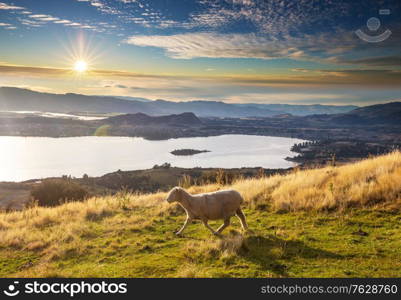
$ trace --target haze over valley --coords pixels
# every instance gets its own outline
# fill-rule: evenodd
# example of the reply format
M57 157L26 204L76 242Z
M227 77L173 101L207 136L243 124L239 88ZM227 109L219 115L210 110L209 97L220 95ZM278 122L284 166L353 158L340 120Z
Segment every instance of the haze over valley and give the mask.
M0 111L42 111L62 113L80 112L95 113L136 113L140 112L150 115L160 115L177 114L187 112L192 112L200 117L265 117L283 114L290 114L302 116L306 115L319 114L345 113L358 107L354 105L301 105L267 104L255 104L251 103L243 104L231 104L220 101L201 101L174 102L164 100L144 101L144 99L138 100L134 98L122 99L118 97L104 96L89 96L78 94L55 94L35 92L31 90L7 87L0 87Z

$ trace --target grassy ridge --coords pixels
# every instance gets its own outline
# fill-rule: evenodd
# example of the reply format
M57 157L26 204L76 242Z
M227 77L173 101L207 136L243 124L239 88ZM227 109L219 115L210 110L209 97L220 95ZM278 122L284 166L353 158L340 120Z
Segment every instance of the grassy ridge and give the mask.
M210 232L198 223L189 226L183 237L179 238L172 233L182 224L185 217L181 208L166 204L164 193L141 195L122 193L112 197L92 198L85 202L68 203L54 208L33 207L20 212L0 213L0 277L22 276L119 277L276 277L284 276L341 277L353 276L401 277L401 264L399 257L401 246L401 153L395 152L388 155L366 160L350 165L311 170L295 171L291 174L237 181L231 186L242 193L246 201L244 210L252 232L241 234L239 223L235 218L222 239L210 236ZM189 191L196 193L216 190L223 187L218 185L192 186ZM219 222L210 224L216 228Z

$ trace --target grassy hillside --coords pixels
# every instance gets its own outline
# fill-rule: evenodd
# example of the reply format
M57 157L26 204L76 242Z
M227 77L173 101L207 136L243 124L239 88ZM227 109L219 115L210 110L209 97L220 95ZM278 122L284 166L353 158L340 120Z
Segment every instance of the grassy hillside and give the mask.
M185 218L182 209L164 202L165 193L141 195L121 193L114 197L92 198L82 203L69 203L53 208L33 207L20 212L0 213L0 277L22 276L115 277L338 277L370 276L375 277L401 277L401 263L399 256L401 249L401 152L395 152L388 155L362 161L354 164L337 167L298 171L285 175L236 181L231 187L241 192L246 200L244 211L252 232L241 233L238 220L233 217L233 224L227 229L223 238L214 237L199 223L191 224L182 237L176 237L173 232L181 226ZM216 185L190 187L192 193L213 191L224 187ZM215 228L221 222L213 222Z

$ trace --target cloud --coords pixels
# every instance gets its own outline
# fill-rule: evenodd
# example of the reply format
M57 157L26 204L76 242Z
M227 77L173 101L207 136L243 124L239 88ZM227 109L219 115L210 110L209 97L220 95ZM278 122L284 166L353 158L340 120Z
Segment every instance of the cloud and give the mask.
M319 78L321 84L357 85L374 86L386 86L392 88L401 85L401 70L383 69L308 69L293 69L294 72L308 73L312 73L312 75L307 74L303 78Z
M178 101L182 101L202 99L209 100L221 100L229 102L244 103L359 103L369 100L373 103L388 100L401 98L401 74L390 70L320 70L288 76L192 76L177 76L140 74L132 72L113 70L92 70L80 78L79 83L70 79L76 76L74 72L68 69L46 67L34 67L7 65L3 63L0 67L0 82L15 85L19 78L24 78L24 84L40 85L62 92L73 92L100 95L121 95ZM388 82L380 81L387 76ZM339 77L335 72L344 74Z
M28 17L31 19L19 18L18 19L21 23L22 24L28 27L41 27L49 23L59 24L66 27L86 29L100 32L103 30L99 28L95 25L89 25L64 19L60 19L60 18L45 14L30 14ZM101 25L104 27L108 28L112 28L111 25L108 27L107 23L103 23L107 25Z
M99 2L91 2L91 5L97 7L103 7L103 4Z
M19 65L0 65L0 73L4 75L29 75L33 76L48 75L66 75L68 71L69 70L57 68L39 67L17 66Z
M117 78L120 80L138 80L142 79L159 81L163 81L167 84L162 88L167 88L171 85L184 86L186 84L176 84L175 81L185 82L191 80L199 83L199 87L203 89L205 85L213 85L217 84L242 86L244 87L265 88L271 86L291 86L295 87L330 86L350 86L383 87L393 87L401 85L401 71L382 69L368 69L370 70L350 69L339 70L331 69L312 70L304 69L294 69L294 74L290 75L256 75L244 76L240 75L236 76L183 76L163 75L143 74L127 71L94 69L87 73L86 77L93 80L101 78ZM0 65L0 73L9 76L17 76L21 75L33 77L50 78L54 76L69 76L74 73L69 69L45 67L35 67L8 65Z
M35 14L33 15L29 15L30 18L42 18L47 17L50 15L39 14Z
M390 60L384 61L364 61L363 58L373 55L369 51L379 53L379 47L391 54L397 53L401 37L397 33L401 27L396 23L388 24L393 32L391 39L373 49L357 38L354 33L357 19L362 19L366 12L366 7L374 5L374 1L367 1L365 7L353 1L323 1L319 3L307 0L292 1L282 0L273 1L249 0L200 0L195 7L182 3L182 11L188 12L187 16L181 14L176 18L169 12L158 11L150 7L142 8L143 12L127 18L129 21L147 28L157 28L159 32L166 30L167 34L147 35L137 35L126 38L126 43L142 47L155 47L163 49L169 57L177 59L189 59L201 57L210 58L252 58L263 59L286 58L297 60L305 60L328 64L347 64L379 66L391 66ZM348 55L359 59L343 59ZM361 25L367 22L363 18Z
M46 23L44 22L39 20L33 19L35 20L20 18L18 18L22 25L24 25L28 27L40 27L44 25Z
M99 22L99 26L96 22L91 22L91 25L78 22L61 18L49 14L41 13L36 13L23 7L7 4L0 1L0 10L8 10L12 12L11 16L15 16L16 20L22 25L24 25L20 27L35 28L44 27L45 25L52 24L57 24L68 27L73 28L77 28L95 31L98 32L107 32L112 30L118 28L116 25L103 22ZM101 1L99 0L77 0L80 2L87 2L101 11L105 13L114 13L113 9ZM7 26L9 27L1 26L0 27L11 30L18 28L14 25ZM104 23L101 26L100 23ZM13 12L15 9L15 13Z
M68 23L65 23L65 26L77 27L81 27L83 25L81 23L75 22L70 23L72 22Z
M161 22L150 22L150 25L156 27L168 27L190 29L219 29L223 28L229 32L232 30L231 26L239 23L261 33L265 33L275 36L292 32L302 32L302 29L314 23L317 25L321 23L325 23L334 28L338 25L333 20L333 16L340 17L350 15L350 12L356 12L360 11L360 5L344 2L338 2L326 1L320 4L315 3L309 0L288 0L267 1L259 0L227 0L223 1L209 0L197 1L197 8L190 13L187 18L183 20L174 19L161 15Z
M308 52L312 51L324 53L327 48L331 48L336 38L332 35L320 35L316 36L306 35L299 37L286 36L280 40L263 35L249 34L229 34L207 33L185 33L187 34L168 35L164 36L160 35L142 35L132 36L125 40L125 43L143 47L150 46L164 49L170 57L178 59L189 59L198 57L219 58L258 58L262 59L283 58L305 59L310 58Z
M72 22L68 20L57 20L55 21L54 22L54 23L59 24L67 24Z
M278 49L272 49L273 46L264 38L251 34L231 34L225 35L213 33L191 33L187 34L182 34L166 36L133 36L127 39L125 43L143 47L147 46L163 48L170 57L180 59L189 59L197 57L228 58L272 58L277 56Z
M336 62L344 64L352 64L370 66L401 66L401 56L393 55L395 56L389 56L369 57L357 59L336 59Z
M8 30L14 30L18 28L8 23L4 23L0 22L0 27L1 27Z
M40 21L46 22L55 21L59 20L59 18L54 17L50 15L39 14L35 14L33 15L29 15L29 17Z
M94 7L98 10L103 13L114 15L118 15L122 14L122 12L103 1L97 0L76 0L79 2L85 2Z
M0 10L22 10L26 8L22 7L11 5L1 2L0 3Z

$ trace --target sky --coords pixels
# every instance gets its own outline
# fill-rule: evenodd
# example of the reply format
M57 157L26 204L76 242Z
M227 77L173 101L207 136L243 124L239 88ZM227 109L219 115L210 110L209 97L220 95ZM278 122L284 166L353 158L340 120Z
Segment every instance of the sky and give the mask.
M401 100L401 1L366 0L362 1L320 0L71 0L0 0L0 86L12 86L53 93L78 93L92 95L110 95L138 97L176 101L202 100L221 101L232 103L347 104L366 105ZM85 62L83 70L76 67L78 62Z

